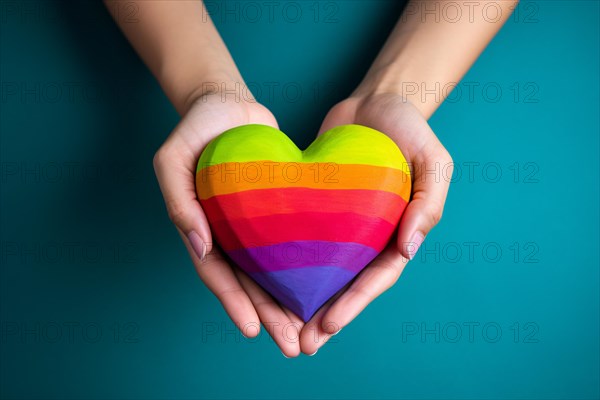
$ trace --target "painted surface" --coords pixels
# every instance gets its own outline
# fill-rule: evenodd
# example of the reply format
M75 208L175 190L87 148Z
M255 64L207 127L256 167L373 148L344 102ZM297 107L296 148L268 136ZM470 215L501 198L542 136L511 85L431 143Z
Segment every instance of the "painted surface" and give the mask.
M386 245L394 231L410 196L410 171L403 155L394 142L382 133L364 126L348 125L337 127L318 137L305 151L301 151L285 134L274 128L261 125L246 125L229 130L213 140L206 148L199 159L196 177L197 194L210 222L212 232L217 242L233 262L239 266L278 300L306 321L332 296L359 273Z

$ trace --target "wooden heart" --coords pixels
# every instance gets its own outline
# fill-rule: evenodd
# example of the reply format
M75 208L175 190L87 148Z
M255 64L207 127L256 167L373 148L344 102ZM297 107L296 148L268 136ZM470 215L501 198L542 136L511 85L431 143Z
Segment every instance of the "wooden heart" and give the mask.
M306 321L331 297L373 260L389 241L409 200L411 186L410 171L403 155L394 142L381 132L359 125L346 125L334 128L320 136L304 151L299 150L285 134L272 127L261 125L245 125L228 130L210 142L199 159L196 177L197 195L208 218L214 238L230 259L280 302Z

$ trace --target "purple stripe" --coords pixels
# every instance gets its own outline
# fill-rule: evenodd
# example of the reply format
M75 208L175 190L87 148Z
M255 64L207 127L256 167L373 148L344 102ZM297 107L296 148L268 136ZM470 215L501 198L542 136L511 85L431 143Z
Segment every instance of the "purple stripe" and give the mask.
M374 248L356 243L320 241L294 241L265 246L234 250L227 252L228 256L247 273L285 270L318 266L331 266L357 273L376 257L378 253Z
M342 268L327 266L316 266L318 267L285 270L274 272L251 273L250 276L283 305L287 307L306 322L311 318L322 305L345 285L354 278L355 273Z

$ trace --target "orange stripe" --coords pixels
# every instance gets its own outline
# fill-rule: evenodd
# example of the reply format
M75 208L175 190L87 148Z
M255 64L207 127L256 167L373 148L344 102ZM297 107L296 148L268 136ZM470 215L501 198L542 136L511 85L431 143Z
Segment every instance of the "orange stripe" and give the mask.
M358 164L312 163L295 163L263 161L253 162L230 162L202 168L196 175L196 188L199 199L206 199L214 196L256 189L289 188L305 188L334 190L347 189L379 190L397 194L407 201L410 195L410 179L403 171L392 168Z
M376 190L325 190L301 188L277 188L273 189L250 190L212 197L201 201L205 213L211 217L211 223L221 220L229 220L258 217L276 214L283 214L300 212L354 213L383 219L395 225L398 221L406 205L406 201L394 193Z

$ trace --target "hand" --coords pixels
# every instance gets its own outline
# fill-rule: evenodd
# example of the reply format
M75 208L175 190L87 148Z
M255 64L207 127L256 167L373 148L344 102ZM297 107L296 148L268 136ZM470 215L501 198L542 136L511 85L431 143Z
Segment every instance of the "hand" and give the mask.
M452 159L431 129L426 120L418 109L402 97L395 94L378 94L362 97L352 97L336 105L327 115L320 130L320 134L336 126L347 124L357 124L367 126L387 134L400 148L411 168L412 185L412 197L401 219L397 236L379 256L358 275L356 279L323 306L302 329L300 342L302 351L307 354L314 354L330 337L349 323L372 301L395 283L400 276L408 260L413 258L428 232L440 221L449 187L449 179L452 175ZM437 174L432 171L443 171L443 175Z
M296 357L300 352L298 336L293 337L291 328L295 324L299 332L304 323L290 311L277 304L265 291L237 267L229 265L216 248L212 246L211 234L207 219L197 199L195 184L196 168L199 156L209 141L228 129L241 125L254 123L277 127L277 123L273 115L263 106L253 101L225 99L220 92L201 96L195 101L154 157L154 167L166 205L169 216L179 232L190 254L199 275L206 285L217 297L232 320L245 336L252 337L258 335L261 321L286 357Z

